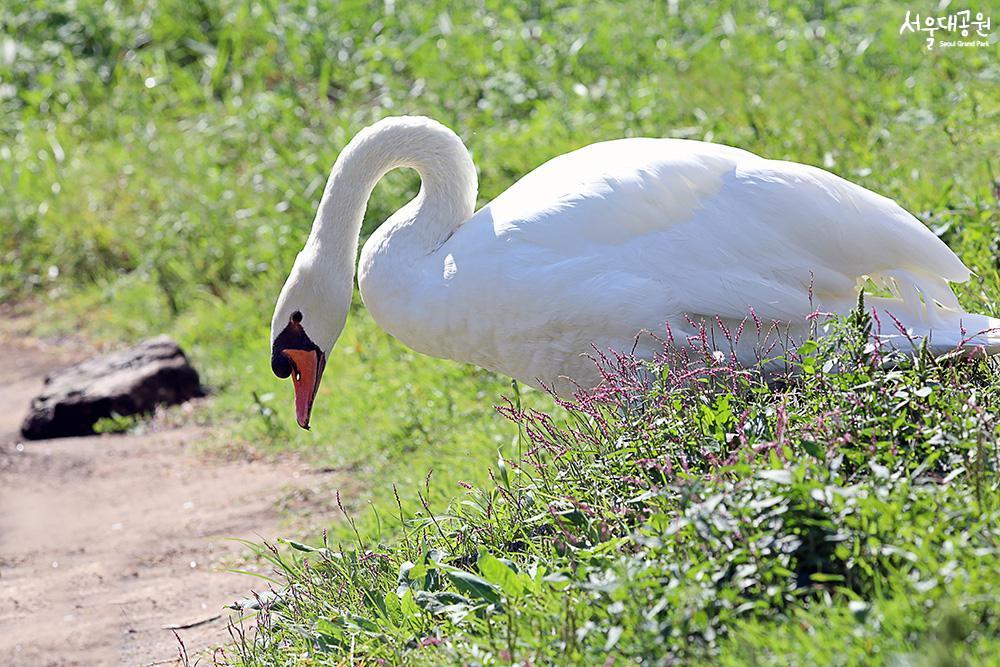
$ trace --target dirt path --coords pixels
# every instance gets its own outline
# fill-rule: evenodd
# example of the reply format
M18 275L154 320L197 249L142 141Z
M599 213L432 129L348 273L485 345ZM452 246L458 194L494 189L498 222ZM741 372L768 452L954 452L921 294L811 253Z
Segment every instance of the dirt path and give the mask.
M99 436L34 442L18 440L16 428L47 370L74 361L72 352L35 342L31 347L5 345L0 361L0 664L7 666L78 665L147 665L177 657L177 641L165 625L193 623L219 615L224 605L265 584L256 578L221 571L237 565L257 569L242 562L248 551L223 537L273 538L291 530L275 505L291 499L299 505L297 527L303 530L302 515L317 527L330 518L312 502L302 505L301 498L328 498L333 480L294 463L213 460L195 454L190 446L205 434L196 427L173 428L141 435ZM178 632L191 653L226 642L226 612L215 620Z

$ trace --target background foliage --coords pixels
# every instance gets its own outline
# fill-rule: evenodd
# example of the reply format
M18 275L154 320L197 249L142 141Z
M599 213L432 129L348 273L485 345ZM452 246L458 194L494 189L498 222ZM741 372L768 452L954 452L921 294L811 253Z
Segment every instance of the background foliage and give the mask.
M433 503L445 503L461 490L458 481L485 482L498 450L515 460L518 430L490 409L509 388L506 379L410 353L376 328L358 304L328 369L310 434L293 428L289 388L269 374L267 328L273 299L309 227L329 166L358 129L385 115L419 112L452 126L466 140L479 166L482 204L549 157L596 140L636 135L696 138L736 145L764 155L816 164L896 199L928 224L977 274L957 291L966 309L998 315L1000 298L1000 225L996 155L1000 152L1000 71L995 34L989 47L926 50L923 38L898 31L907 10L944 14L963 7L929 8L894 2L791 1L713 2L450 2L184 1L11 0L0 7L0 300L33 306L32 326L40 333L80 329L92 338L115 343L165 329L180 338L218 394L201 418L219 424L220 441L242 440L277 453L293 448L348 473L347 509L355 513L370 500L384 513L395 507L391 484L399 486L403 515L423 512L417 488ZM772 624L764 617L741 626L751 651L779 651L783 642L817 651L819 662L840 661L833 647L857 614L837 603L812 622ZM904 652L918 639L905 623L916 614L905 595L878 590L885 611L879 628L849 640L870 648L884 641ZM417 191L415 175L397 172L384 179L368 207L366 234ZM959 508L972 501L965 491L947 490L941 502L908 487L897 492L907 508L897 521L923 522L925 504ZM799 393L796 414L815 415L817 395ZM556 410L548 398L526 391L524 404ZM970 536L981 521L955 508ZM357 518L366 533L380 524L368 511ZM959 565L973 573L981 562L966 553ZM829 646L808 638L830 625ZM942 637L970 620L942 622ZM919 423L902 443L926 436ZM661 511L676 514L682 508L672 500Z

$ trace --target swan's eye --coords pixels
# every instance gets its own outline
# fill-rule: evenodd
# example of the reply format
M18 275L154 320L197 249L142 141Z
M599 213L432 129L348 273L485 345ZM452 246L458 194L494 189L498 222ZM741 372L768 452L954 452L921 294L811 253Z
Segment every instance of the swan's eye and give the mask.
M291 314L290 321L296 323L301 323L303 316L301 311L296 310Z

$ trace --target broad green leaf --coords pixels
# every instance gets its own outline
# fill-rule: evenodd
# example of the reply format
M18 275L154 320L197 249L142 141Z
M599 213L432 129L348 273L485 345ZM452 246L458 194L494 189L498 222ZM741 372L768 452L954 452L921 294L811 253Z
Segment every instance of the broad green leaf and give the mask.
M507 596L518 597L524 593L524 583L521 579L521 576L505 564L485 551L481 551L476 566L488 582L497 585Z

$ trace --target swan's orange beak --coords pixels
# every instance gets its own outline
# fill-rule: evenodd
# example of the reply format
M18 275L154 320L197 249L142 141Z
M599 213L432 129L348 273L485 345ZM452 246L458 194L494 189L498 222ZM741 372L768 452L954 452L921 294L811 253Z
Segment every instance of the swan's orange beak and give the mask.
M286 349L281 352L291 363L295 398L296 418L298 425L302 428L308 430L311 411L320 383L325 365L325 355L319 350Z

